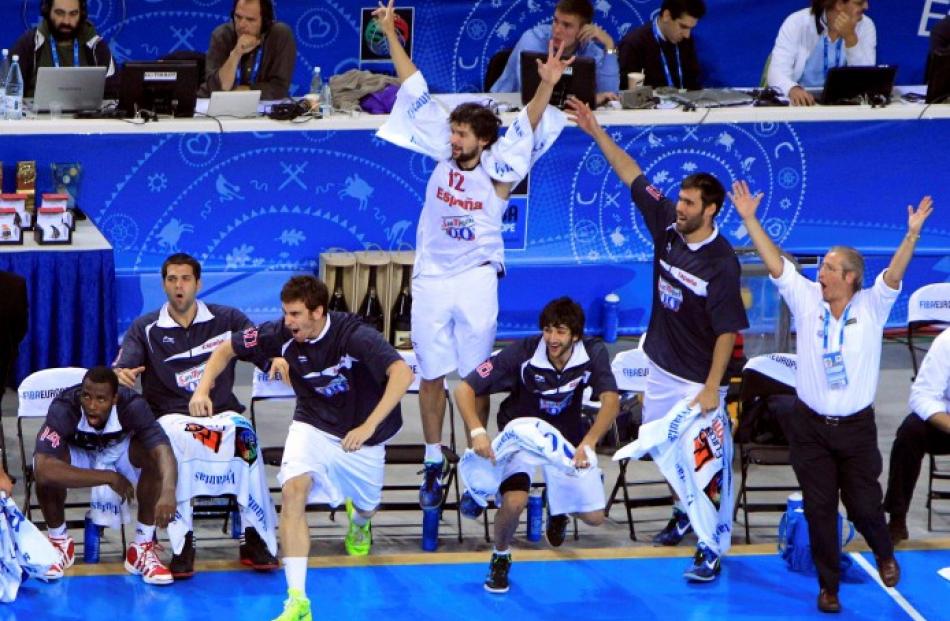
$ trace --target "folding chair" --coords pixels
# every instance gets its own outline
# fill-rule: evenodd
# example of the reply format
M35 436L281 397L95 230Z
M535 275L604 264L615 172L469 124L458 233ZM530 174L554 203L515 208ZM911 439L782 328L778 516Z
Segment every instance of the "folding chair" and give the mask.
M784 396L790 399L787 405L793 402L795 391L795 372L797 365L797 355L784 353L755 356L743 368L739 405L739 425L736 435L741 471L740 486L734 512L734 519L742 509L746 543L750 543L750 529L749 514L757 512L785 512L787 504L786 499L774 499L775 493L782 492L786 495L799 489L796 478L795 485L781 484L753 485L748 482L751 466L791 466L788 445L783 437L778 437L777 430L765 429L755 417L764 415L764 409L779 407L776 399ZM749 493L764 493L772 495L772 500L749 501Z
M913 373L912 379L915 379L919 368L918 353L924 354L928 349L914 344L914 334L927 333L932 337L941 330L950 328L950 283L937 283L922 286L911 294L908 304L907 342L912 363ZM926 504L928 512L928 532L933 530L932 520L934 511L934 501L950 500L950 488L943 487L941 482L950 481L950 456L936 456L930 453L929 460L928 491Z
M625 437L616 424L613 432L618 440L614 449L606 452L612 455L624 439L631 441L636 439L642 416L642 396L646 389L646 384L649 373L649 361L642 348L646 335L641 336L638 348L616 353L610 365L621 394L621 411L629 411L634 418L629 426L629 437ZM628 480L627 473L630 466L630 459L624 459L619 462L619 473L610 493L604 513L609 516L609 511L614 504L619 502L624 505L631 540L637 541L633 509L651 507L670 506L674 503L665 478ZM648 455L639 461L652 461ZM622 501L617 498L618 494L622 494ZM637 494L631 494L631 490L637 490Z
M83 368L67 367L47 369L35 372L28 376L18 386L17 438L25 489L23 506L27 518L39 527L46 526L45 520L34 520L32 513L34 509L39 510L41 506L33 501L33 489L35 482L35 476L32 460L27 459L28 452L24 439L24 422L29 419L41 421L45 419L52 401L67 388L80 384L87 370ZM76 529L84 528L85 510L90 509L88 500L84 502L66 502L65 510L83 510L82 517L66 520L66 527ZM124 526L120 531L123 552L126 545Z

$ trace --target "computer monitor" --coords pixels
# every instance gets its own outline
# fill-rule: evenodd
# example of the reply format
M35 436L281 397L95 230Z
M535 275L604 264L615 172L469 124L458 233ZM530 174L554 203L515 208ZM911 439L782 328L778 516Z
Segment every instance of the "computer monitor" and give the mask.
M930 57L929 64L929 73L928 86L926 98L926 103L950 103L950 53L942 54L933 53Z
M897 65L879 65L877 66L854 66L834 67L828 71L819 103L823 105L831 105L855 103L856 98L864 97L870 100L883 97L883 103L889 103L895 80Z
M120 95L118 107L128 117L133 117L138 110L146 110L156 114L171 115L178 117L193 117L195 109L199 79L197 62L184 60L166 61L131 61L126 63L122 71Z
M596 106L596 72L594 60L588 57L576 57L574 61L565 71L561 78L555 86L550 103L558 107L563 107L569 95L573 95L593 108ZM547 61L547 53L521 52L520 61L522 86L521 91L522 103L527 104L533 97L540 83L536 60Z

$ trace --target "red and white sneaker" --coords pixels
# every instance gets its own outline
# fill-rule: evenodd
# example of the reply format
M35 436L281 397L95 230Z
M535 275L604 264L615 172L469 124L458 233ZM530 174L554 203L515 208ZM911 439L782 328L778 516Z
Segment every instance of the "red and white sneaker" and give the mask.
M63 577L65 570L72 566L75 560L75 545L74 541L71 537L67 536L63 538L57 538L49 537L49 541L59 554L59 560L51 566L44 576L47 580L55 580Z
M132 543L129 547L126 554L124 566L128 572L134 575L141 575L144 582L155 585L169 585L174 581L172 573L160 560L157 551L163 549L156 542L149 542L144 544Z

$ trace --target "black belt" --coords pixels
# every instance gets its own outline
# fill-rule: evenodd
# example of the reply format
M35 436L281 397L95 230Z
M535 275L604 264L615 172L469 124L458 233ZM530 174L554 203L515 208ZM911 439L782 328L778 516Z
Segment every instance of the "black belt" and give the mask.
M823 424L831 426L845 425L863 421L873 417L874 411L871 405L855 413L847 415L838 415L834 416L824 415L817 412L808 407L805 403L799 400L798 407L810 417Z

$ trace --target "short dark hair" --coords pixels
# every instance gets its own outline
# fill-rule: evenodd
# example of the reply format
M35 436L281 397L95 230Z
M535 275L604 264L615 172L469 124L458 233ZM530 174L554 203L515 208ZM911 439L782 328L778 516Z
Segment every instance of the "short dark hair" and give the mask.
M564 326L571 330L572 335L579 338L583 336L585 321L584 311L578 303L565 295L551 301L542 309L539 319L539 328L543 330L547 327Z
M813 15L819 16L836 5L839 0L811 0L811 11ZM847 2L849 0L843 0Z
M704 207L714 204L716 207L713 217L717 216L724 202L726 193L724 188L717 178L708 173L695 173L686 177L681 184L681 189L699 189L702 202Z
M261 12L261 20L262 24L261 29L262 33L268 32L275 20L275 12L272 0L256 0L259 4ZM233 22L238 3L244 1L250 1L248 0L234 0L231 13L232 24Z
M83 377L83 385L87 382L95 384L109 384L111 388L113 397L117 394L119 385L117 376L111 368L104 366L96 366L89 369Z
M322 281L311 275L301 275L290 278L282 288L280 295L281 303L287 303L301 301L311 313L319 307L323 307L325 314L329 300L329 292L327 287Z
M661 15L663 11L668 11L673 19L677 19L685 13L698 20L703 18L706 13L706 6L704 0L663 0L660 10Z
M187 265L191 266L196 280L200 280L201 276L201 264L193 257L185 253L175 253L167 258L163 263L161 271L163 281L167 275L167 270L170 265Z
M502 121L486 106L472 102L468 102L459 105L452 112L449 119L450 123L468 125L478 139L488 141L486 147L490 147L497 140Z
M555 6L555 10L563 13L576 15L580 17L585 24L593 21L594 10L590 0L559 0Z

